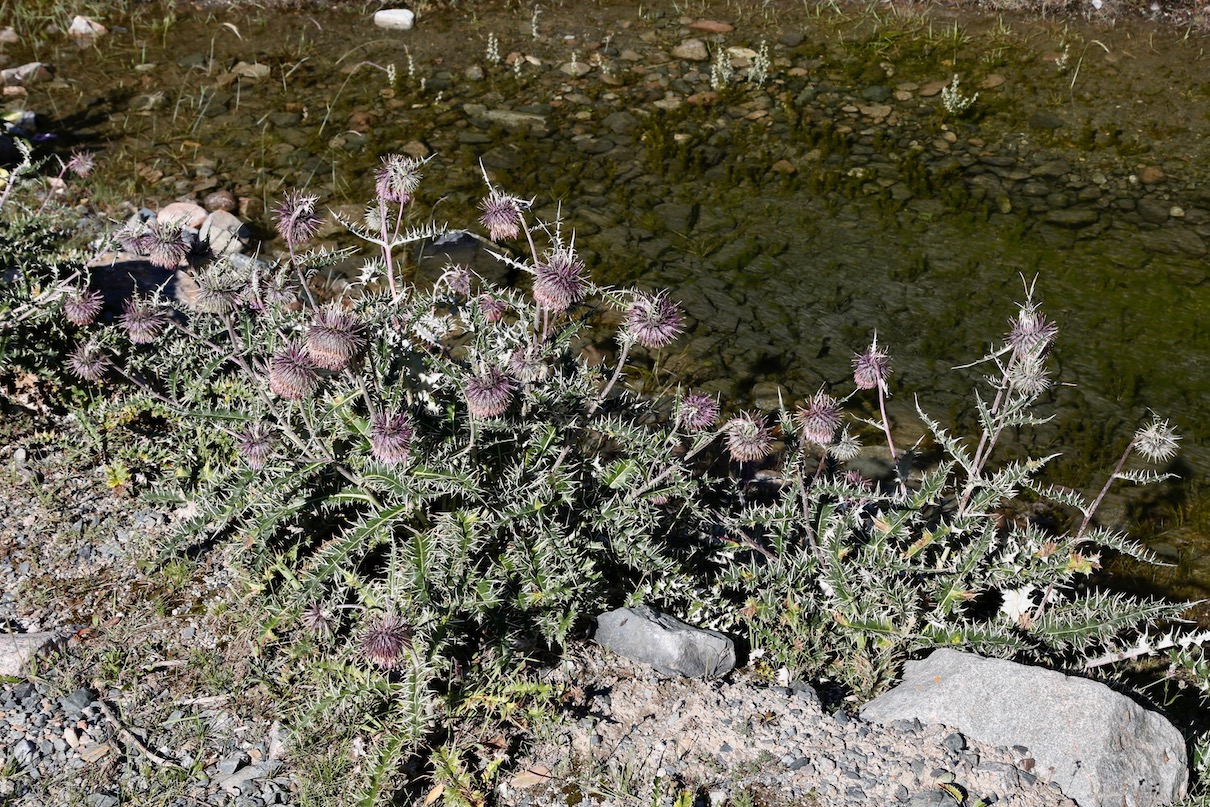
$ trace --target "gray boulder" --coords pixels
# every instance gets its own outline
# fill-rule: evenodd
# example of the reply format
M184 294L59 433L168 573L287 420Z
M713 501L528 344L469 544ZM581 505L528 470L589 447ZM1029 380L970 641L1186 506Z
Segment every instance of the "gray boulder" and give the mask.
M618 655L649 665L661 673L696 678L717 678L732 670L736 663L734 643L726 636L716 631L695 628L645 605L632 608L624 608L605 613L598 617L595 641Z
M1168 804L1184 797L1188 778L1185 745L1181 734L1168 720L1097 682L1003 660L943 649L920 661L907 663L903 682L861 709L862 718L880 723L914 719L954 727L971 737L995 746L1025 745L1035 762L1034 774L1053 782L1082 807L1148 807Z

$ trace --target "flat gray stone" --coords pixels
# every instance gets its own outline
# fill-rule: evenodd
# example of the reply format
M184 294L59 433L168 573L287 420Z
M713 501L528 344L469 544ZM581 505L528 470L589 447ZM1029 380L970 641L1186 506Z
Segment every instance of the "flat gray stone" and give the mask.
M1159 807L1181 799L1187 790L1188 772L1183 736L1168 720L1098 682L1006 661L942 648L921 661L907 662L903 683L863 707L861 717L879 724L911 719L954 727L970 737L995 746L1024 746L1037 763L1033 773L1058 785L1064 793L1084 807Z
M41 633L11 634L0 634L0 676L23 677L27 663L36 655L51 647L61 638L55 632L43 632Z
M725 674L735 667L736 660L734 644L731 639L716 631L695 628L646 606L613 610L598 617L595 641L618 655L649 665L664 674L700 678L715 678Z

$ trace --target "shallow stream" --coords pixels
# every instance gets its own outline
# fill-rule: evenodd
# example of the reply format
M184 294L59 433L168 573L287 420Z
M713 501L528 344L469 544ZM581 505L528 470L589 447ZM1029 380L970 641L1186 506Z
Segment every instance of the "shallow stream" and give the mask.
M954 370L979 358L1002 336L1027 283L1037 276L1037 297L1061 331L1053 359L1058 383L1044 407L1053 424L1021 437L1038 453L1065 452L1051 474L1060 483L1095 489L1150 409L1172 420L1184 437L1174 470L1182 481L1120 497L1112 505L1174 567L1149 572L1145 585L1192 598L1210 592L1210 411L1210 288L1206 255L1210 229L1210 92L1204 36L1140 20L1059 21L959 14L942 8L697 2L661 10L644 3L567 3L533 11L491 3L423 12L411 32L383 31L356 5L312 14L259 11L137 12L103 21L112 32L80 48L46 26L64 20L13 18L22 42L7 46L8 67L36 58L56 65L56 78L6 98L6 109L34 110L60 145L98 148L102 166L87 202L112 211L232 190L246 219L268 232L269 214L283 190L306 187L331 207L355 214L371 190L371 170L387 152L435 153L419 203L455 226L472 226L483 191L480 160L496 185L529 198L546 217L560 207L598 281L669 288L692 317L688 334L660 360L658 379L720 392L735 406L775 407L779 386L790 403L823 387L847 394L851 358L875 333L893 355L896 428L909 440L920 434L913 401L952 428L971 427L981 368ZM962 94L979 96L963 115L945 111L940 88L956 74ZM707 46L705 61L677 53L691 37ZM735 30L718 33L690 27L698 19L725 21ZM719 48L748 48L714 65ZM771 61L763 74L759 67L762 42Z

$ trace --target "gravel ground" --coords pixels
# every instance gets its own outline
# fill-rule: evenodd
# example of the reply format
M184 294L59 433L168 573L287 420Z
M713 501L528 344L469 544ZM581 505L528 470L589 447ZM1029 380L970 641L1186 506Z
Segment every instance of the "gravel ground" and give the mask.
M840 710L830 714L809 686L778 687L759 684L739 673L726 683L670 678L601 650L591 649L556 673L580 696L571 711L574 716L530 753L517 776L499 789L505 803L520 805L564 804L574 792L591 803L652 802L652 787L668 793L689 790L713 806L751 799L761 804L830 805L904 804L919 807L954 805L955 801L939 785L955 784L973 805L976 799L1017 807L1068 807L1075 803L1029 771L1034 765L1027 748L991 748L948 728L904 720L888 726L867 723ZM632 784L630 792L619 791L620 782Z
M257 708L256 688L241 678L241 645L225 632L230 623L222 616L235 601L235 582L218 552L208 561L171 570L148 561L173 534L174 511L154 509L107 486L104 471L85 454L63 448L72 443L66 423L10 437L0 449L0 592L0 630L13 633L51 631L63 637L58 650L38 659L26 680L0 679L0 803L8 807L106 807L121 804L262 806L293 803L291 780L283 774L287 734Z

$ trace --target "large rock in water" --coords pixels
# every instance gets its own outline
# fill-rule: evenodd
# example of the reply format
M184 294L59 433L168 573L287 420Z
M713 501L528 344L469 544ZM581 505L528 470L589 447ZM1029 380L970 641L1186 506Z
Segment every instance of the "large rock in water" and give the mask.
M727 636L715 631L695 628L645 605L632 608L624 608L601 614L597 619L595 641L618 655L646 664L665 674L699 678L715 678L725 674L735 667L736 660L734 644Z
M948 725L993 746L1026 746L1036 763L1033 773L1056 784L1082 807L1148 807L1168 804L1185 796L1188 777L1185 745L1181 734L1168 720L1098 682L1002 660L942 649L921 661L907 663L903 682L861 709L862 718L881 723L916 718L923 722Z

